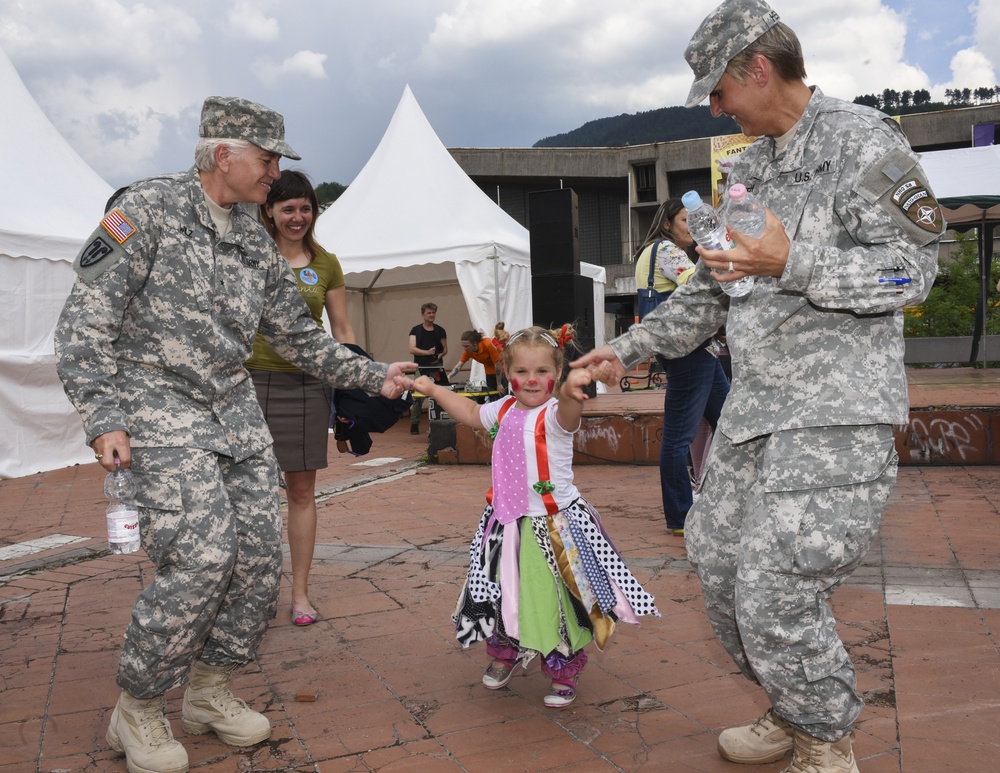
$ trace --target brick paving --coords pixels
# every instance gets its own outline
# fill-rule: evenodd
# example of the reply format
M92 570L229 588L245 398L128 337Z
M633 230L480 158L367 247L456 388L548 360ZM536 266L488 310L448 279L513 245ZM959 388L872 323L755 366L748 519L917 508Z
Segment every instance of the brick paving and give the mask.
M229 748L212 736L188 737L179 722L181 689L168 694L168 716L190 755L192 770L207 773L255 771L532 771L771 771L788 763L742 767L721 760L714 747L720 729L752 720L767 707L762 692L741 679L712 635L682 539L664 533L655 467L593 464L577 467L577 484L602 514L617 546L656 600L664 617L619 627L604 653L593 650L574 705L557 712L541 705L548 684L535 665L495 693L479 683L487 659L481 646L463 652L454 642L450 619L490 471L481 465L425 465L426 437L409 435L405 421L377 440L369 457L357 459L331 451L331 467L319 474L319 533L310 594L323 619L307 629L290 625L290 580L285 574L279 611L255 663L234 678L237 693L268 715L275 729L269 742L248 750ZM842 637L851 651L868 704L857 726L856 750L864 773L998 770L1000 761L1000 466L911 466L902 468L878 540L860 571L833 597ZM103 471L94 464L0 482L0 772L125 771L124 757L109 750L103 736L118 692L114 682L119 646L133 600L152 570L143 553L113 557L104 551ZM57 534L80 539L27 555L3 553L8 547Z

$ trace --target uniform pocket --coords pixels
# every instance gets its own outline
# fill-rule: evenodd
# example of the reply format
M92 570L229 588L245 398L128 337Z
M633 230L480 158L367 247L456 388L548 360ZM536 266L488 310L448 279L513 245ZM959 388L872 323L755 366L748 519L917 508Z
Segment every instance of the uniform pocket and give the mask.
M882 513L895 479L897 459L893 444L891 428L879 426L818 428L777 433L770 438L762 470L761 506L766 514L758 524L751 565L766 571L818 578L837 578L852 570L861 562L878 532Z

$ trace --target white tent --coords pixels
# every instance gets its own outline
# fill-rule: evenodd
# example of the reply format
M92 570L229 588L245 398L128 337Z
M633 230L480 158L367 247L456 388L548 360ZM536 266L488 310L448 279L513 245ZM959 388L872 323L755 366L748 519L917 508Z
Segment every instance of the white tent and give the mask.
M3 96L6 118L0 122L0 146L5 149L2 165L3 183L0 204L0 436L4 440L0 453L0 478L10 478L94 460L86 444L81 421L64 393L55 371L53 336L55 324L73 281L72 261L100 219L112 189L73 150L46 117L24 85L5 53L0 49L0 92Z
M458 338L465 329L478 329L490 335L496 321L504 321L509 332L531 324L531 282L528 232L476 186L442 144L407 86L385 133L372 156L344 194L317 219L316 235L319 242L338 256L346 276L351 319L360 344L382 361L407 359L408 330L420 321L420 304L431 300L439 305L438 319L448 332L450 350L445 364L457 362ZM590 266L583 273L601 284L595 319L603 322L604 268Z

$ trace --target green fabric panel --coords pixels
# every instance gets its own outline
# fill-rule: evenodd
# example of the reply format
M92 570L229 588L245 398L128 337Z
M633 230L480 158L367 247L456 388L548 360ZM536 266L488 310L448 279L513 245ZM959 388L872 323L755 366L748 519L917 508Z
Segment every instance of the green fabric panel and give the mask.
M533 533L529 518L520 518L519 587L519 642L523 648L533 649L545 654L552 652L560 643L560 600L568 611L567 624L571 647L575 651L586 645L592 638L591 633L577 624L568 599L568 591L561 579L557 584Z

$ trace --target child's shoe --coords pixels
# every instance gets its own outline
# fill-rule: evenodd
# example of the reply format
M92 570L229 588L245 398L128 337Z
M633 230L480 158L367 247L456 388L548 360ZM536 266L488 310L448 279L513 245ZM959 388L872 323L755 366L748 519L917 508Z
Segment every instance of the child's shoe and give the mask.
M545 706L553 708L562 708L567 706L575 700L576 694L576 684L575 680L561 679L553 678L549 692L544 698L544 702Z
M495 658L485 672L482 679L483 684L489 689L495 690L504 687L509 681L513 674L515 663Z

